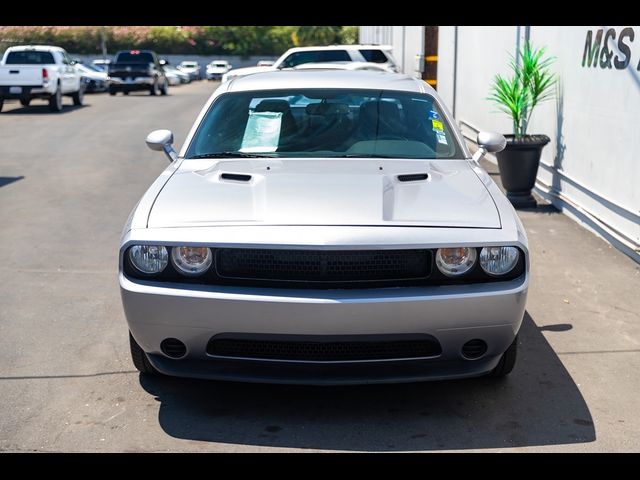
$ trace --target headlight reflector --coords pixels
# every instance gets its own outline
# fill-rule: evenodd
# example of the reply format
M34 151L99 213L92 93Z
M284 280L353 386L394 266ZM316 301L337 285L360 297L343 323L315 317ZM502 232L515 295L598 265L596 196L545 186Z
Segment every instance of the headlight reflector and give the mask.
M454 277L462 275L470 270L474 266L477 256L476 249L467 247L457 247L455 248L441 248L437 250L436 257L436 264L439 270L445 275L449 277Z
M147 274L156 274L162 272L167 266L169 258L167 250L164 246L144 245L135 245L129 249L129 257L134 267L142 273Z
M507 274L516 266L519 258L519 252L516 247L504 246L502 247L485 247L481 250L480 257L480 264L483 270L489 275L496 276Z
M213 256L211 250L206 247L188 247L173 247L171 256L173 263L177 270L181 273L188 276L197 276L206 272L212 264Z

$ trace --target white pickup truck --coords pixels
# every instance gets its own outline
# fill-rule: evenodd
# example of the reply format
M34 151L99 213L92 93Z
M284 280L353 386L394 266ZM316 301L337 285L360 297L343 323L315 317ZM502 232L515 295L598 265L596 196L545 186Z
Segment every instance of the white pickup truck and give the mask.
M62 111L62 95L71 96L75 105L83 105L84 84L81 78L81 72L75 67L75 63L63 48L52 46L36 46L28 45L11 47L6 50L0 63L0 112L5 99L18 99L23 106L28 106L32 98L42 98L48 100L50 110L57 112Z

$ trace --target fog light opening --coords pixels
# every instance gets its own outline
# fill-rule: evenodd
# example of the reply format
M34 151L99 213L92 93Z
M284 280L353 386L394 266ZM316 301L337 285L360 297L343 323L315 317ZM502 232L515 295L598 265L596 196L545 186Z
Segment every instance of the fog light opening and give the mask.
M184 357L186 354L186 345L178 339L172 338L167 338L160 343L161 351L168 357L176 359Z
M473 360L481 358L487 351L488 347L486 341L479 339L474 339L465 343L462 348L462 356L469 360Z

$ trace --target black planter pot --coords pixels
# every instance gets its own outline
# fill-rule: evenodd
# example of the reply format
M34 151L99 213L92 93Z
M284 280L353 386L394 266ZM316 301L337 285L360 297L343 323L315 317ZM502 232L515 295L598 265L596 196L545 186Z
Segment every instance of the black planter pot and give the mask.
M537 204L531 193L532 188L534 187L542 150L550 140L546 135L528 135L517 141L513 135L505 135L507 142L505 149L500 152L496 153L502 184L507 192L507 197L515 208L534 208Z

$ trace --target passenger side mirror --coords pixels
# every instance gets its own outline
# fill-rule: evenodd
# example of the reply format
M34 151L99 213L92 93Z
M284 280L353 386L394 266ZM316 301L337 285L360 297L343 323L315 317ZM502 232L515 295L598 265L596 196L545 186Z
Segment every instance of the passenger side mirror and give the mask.
M174 139L173 134L170 130L155 130L146 137L146 144L151 150L158 151L163 151L172 162L177 159L177 154L172 145Z
M502 134L494 132L479 132L477 136L477 143L479 148L473 156L473 161L478 162L483 158L486 153L494 153L502 151L506 145L506 139Z

